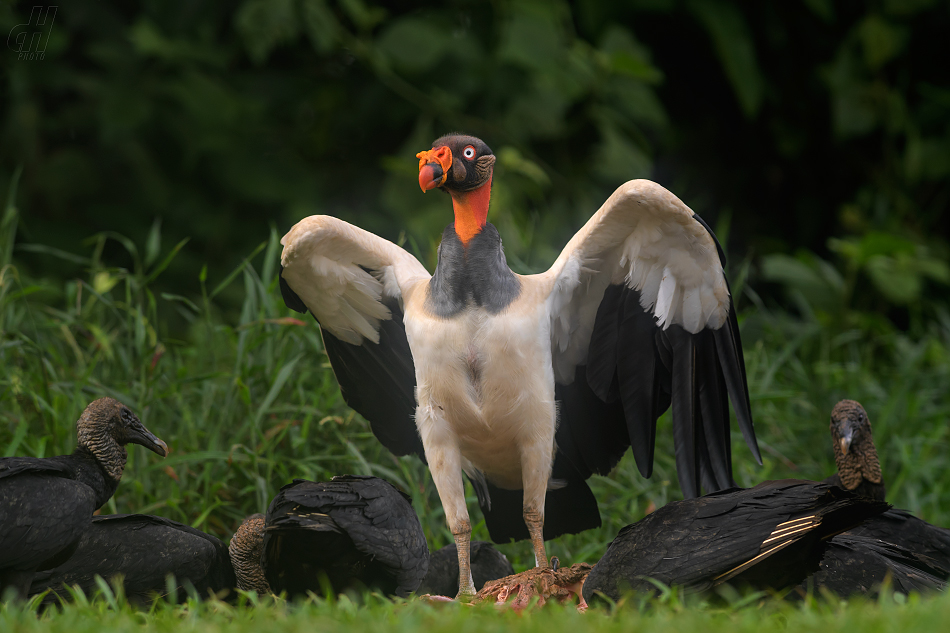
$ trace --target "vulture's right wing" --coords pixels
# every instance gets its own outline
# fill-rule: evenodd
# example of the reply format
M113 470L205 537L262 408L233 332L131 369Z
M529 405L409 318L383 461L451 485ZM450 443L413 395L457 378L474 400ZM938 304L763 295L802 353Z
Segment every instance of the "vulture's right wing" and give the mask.
M430 276L421 263L405 250L386 240L336 218L325 216L312 216L299 221L282 239L280 286L286 306L301 312L310 311L320 324L325 348L347 404L365 417L379 440L396 455L415 453L424 459L424 451L415 424L415 370L402 318L404 301L412 292L424 291Z

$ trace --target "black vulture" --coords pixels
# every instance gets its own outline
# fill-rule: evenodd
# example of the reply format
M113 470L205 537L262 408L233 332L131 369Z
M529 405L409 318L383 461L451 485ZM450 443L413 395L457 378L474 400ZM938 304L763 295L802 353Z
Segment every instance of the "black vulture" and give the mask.
M637 522L622 529L587 578L582 592L588 601L597 591L615 600L627 589L656 592L657 588L648 578L694 590L705 590L727 581L756 588L783 588L795 586L818 569L828 539L888 509L886 503L865 498L825 483L797 480L768 481L750 489L734 489L667 504Z
M168 452L166 444L150 432L126 406L111 398L101 398L88 405L77 422L77 447L72 454L47 458L11 457L0 459L0 597L11 587L22 597L27 595L34 571L55 567L63 563L75 549L94 512L111 498L119 484L127 458L125 444L139 444L164 457Z
M43 602L54 603L58 595L68 600L69 592L63 588L78 585L87 596L96 590L96 575L108 581L117 576L122 576L126 596L134 603L144 603L156 597L166 597L168 592L167 575L174 575L177 598L184 599L192 587L200 597L216 596L224 599L237 586L227 549L219 539L187 525L162 517L138 514L97 515L82 534L74 553L64 563L50 570L35 572L29 595L51 590Z
M851 400L842 400L833 408L830 428L832 436L837 472L826 480L870 498L885 500L885 483L871 432L869 417L864 409L858 402ZM934 562L941 568L950 570L950 529L935 526L914 516L906 510L891 509L884 513L871 518L850 530L849 534L870 537L898 546Z
M336 593L367 588L404 598L418 588L427 571L429 555L422 527L408 497L382 478L344 475L334 477L328 483L297 480L283 487L271 503L261 529L260 515L248 518L232 539L230 548L240 587L260 591L269 589L276 593L286 592L290 598L311 592L322 594L327 588ZM263 580L254 565L258 545L254 541L263 537L259 566L263 569Z
M446 596L454 596L458 588L459 572L457 547L454 543L430 553L428 572L416 593ZM471 541L471 569L476 590L481 590L485 583L514 574L513 567L506 557L490 543L483 541Z

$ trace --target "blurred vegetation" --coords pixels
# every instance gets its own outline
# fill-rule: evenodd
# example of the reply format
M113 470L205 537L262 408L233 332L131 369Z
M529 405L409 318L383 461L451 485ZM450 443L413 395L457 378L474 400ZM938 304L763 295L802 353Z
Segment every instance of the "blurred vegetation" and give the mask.
M889 317L902 329L911 327L916 304L947 291L950 182L950 77L943 39L950 26L950 5L936 0L849 2L817 0L736 4L719 0L452 1L371 3L366 0L243 0L230 2L140 3L75 2L59 8L44 61L19 61L11 50L1 56L0 184L23 167L17 204L24 210L17 239L20 263L38 274L73 274L52 251L29 249L35 243L78 255L86 238L109 230L141 243L157 228L172 242L191 238L163 278L164 290L194 299L199 293L197 273L206 263L218 275L231 269L276 226L281 233L308 213L332 213L394 240L405 240L431 268L435 242L450 218L446 199L418 192L413 155L447 130L463 130L483 137L498 154L492 214L516 270L543 270L573 233L621 181L648 176L666 185L721 231L733 256L795 255L800 264L782 272L786 259L765 259L765 279L783 282L816 265L809 252L848 270L843 276L855 306ZM27 21L31 3L0 2L0 31ZM131 267L126 250L107 242L104 251ZM236 292L228 292L232 309L241 302ZM766 285L759 293L781 296Z
M19 62L12 50L0 53L0 184L7 200L0 225L0 446L4 454L51 455L73 448L75 418L90 399L107 393L124 401L175 450L165 462L133 449L127 479L107 510L159 513L225 536L292 477L324 478L343 471L384 475L410 491L434 547L450 541L428 472L418 460L392 458L341 400L312 319L296 320L275 290L280 235L302 216L331 213L405 245L432 268L436 241L451 217L446 197L418 192L414 154L449 129L480 135L498 154L491 217L502 233L511 266L520 272L541 271L619 183L644 176L664 184L711 223L732 258L729 271L741 317L755 418L767 463L757 468L739 440L734 447L736 478L746 486L772 476L825 477L833 470L826 420L836 399L862 400L871 416L894 503L950 525L950 396L950 266L950 68L944 59L950 4L926 0L860 2L683 0L546 2L449 0L432 6L403 1L373 4L362 0L243 0L228 2L71 3L59 7L44 61ZM565 560L596 560L618 528L678 495L667 418L662 419L654 479L642 480L630 458L593 485L606 521L603 529L558 540L551 549ZM1 29L25 22L32 4L0 2ZM530 564L529 547L505 546L517 566Z

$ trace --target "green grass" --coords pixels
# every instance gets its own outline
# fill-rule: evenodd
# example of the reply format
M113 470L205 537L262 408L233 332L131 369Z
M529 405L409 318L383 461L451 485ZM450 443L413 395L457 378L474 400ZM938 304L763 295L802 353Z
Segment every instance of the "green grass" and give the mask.
M794 604L765 597L719 606L701 600L686 604L675 598L645 603L633 601L580 614L571 606L554 605L519 615L509 611L499 611L492 606L430 605L418 600L392 602L370 595L361 606L344 597L334 601L315 598L303 603L292 604L269 598L233 606L217 602L190 601L176 607L160 601L148 612L137 611L111 596L90 602L83 602L37 615L29 606L0 605L0 630L21 633L77 633L107 631L206 633L270 630L310 632L359 631L485 633L517 630L525 633L575 630L615 632L663 633L685 631L760 633L764 630L883 633L893 631L940 631L950 615L950 595L929 598L886 596L877 601L857 600L846 601L812 599Z
M264 510L279 487L294 478L325 479L340 473L375 474L391 480L410 494L433 549L451 541L428 470L415 457L395 458L374 439L366 422L345 406L321 345L318 327L310 316L300 319L284 307L275 281L280 246L275 232L226 279L209 279L197 272L203 295L193 299L154 291L155 281L183 244L164 249L157 234L142 248L117 235L95 235L83 256L68 255L35 244L23 250L74 262L76 276L65 281L26 278L12 255L17 212L9 204L0 228L0 447L3 455L47 456L69 452L75 445L74 422L89 400L108 394L128 404L173 450L167 460L133 447L122 484L103 512L145 512L183 521L227 540L245 515ZM950 524L949 426L950 318L939 310L914 337L890 327L863 328L859 318L830 321L805 309L799 317L767 309L737 282L737 295L747 306L741 316L753 410L766 464L757 467L737 432L732 438L736 479L742 486L782 477L823 478L834 471L828 429L830 406L844 396L860 400L870 414L892 501L935 523ZM382 603L358 610L345 601L289 608L282 604L243 609L221 605L162 607L147 616L104 601L37 618L18 607L1 607L0 627L3 631L100 628L241 627L266 618L289 628L328 629L388 623L404 626L482 630L500 626L547 627L550 617L571 627L578 615L563 610L516 619L490 611ZM586 615L583 621L607 629L752 628L762 619L777 626L878 629L875 618L917 619L922 627L950 615L950 600L941 597L903 606L889 599L879 604L808 603L803 607L777 606L770 600L723 608L671 602ZM601 505L604 527L549 543L550 552L566 562L596 561L620 527L641 518L648 509L682 497L676 480L668 415L660 421L654 477L643 480L629 454L609 477L594 477L590 483ZM533 563L528 543L500 545L518 570ZM127 251L128 268L117 267L102 257L111 241ZM472 490L468 491L476 538L488 539ZM221 293L242 294L240 313L221 312Z

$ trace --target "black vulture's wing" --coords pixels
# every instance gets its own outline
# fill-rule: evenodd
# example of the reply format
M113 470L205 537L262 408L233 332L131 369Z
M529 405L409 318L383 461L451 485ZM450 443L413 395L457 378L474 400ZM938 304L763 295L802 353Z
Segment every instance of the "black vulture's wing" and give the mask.
M872 518L849 530L849 534L878 539L908 548L935 561L944 568L950 569L950 529L933 525L917 517L905 510L893 508L878 516Z
M389 569L397 582L396 595L405 596L418 589L428 570L429 552L424 532L418 517L408 497L388 482L380 478L350 477L334 477L331 484L346 483L365 504L358 512L345 511L338 514L331 512L337 522L346 529L356 546L366 554L371 555Z
M65 463L54 459L19 456L13 457L0 458L0 480L24 473L40 474L63 477L71 477L72 472Z
M424 452L415 424L415 370L402 318L402 305L409 292L424 291L430 276L423 266L408 252L386 240L338 219L327 216L312 216L299 221L281 240L284 247L281 260L280 287L286 306L301 312L310 311L320 324L325 348L347 404L360 413L369 421L377 438L395 455L416 454L424 459Z
M828 542L820 562L820 569L802 583L802 588L816 590L822 587L844 598L854 595L874 595L888 581L893 590L905 594L913 592L921 593L946 590L950 568L917 551L912 543L900 545L865 536L846 533L834 537Z
M346 535L346 545L354 547L389 578L379 586L400 596L406 596L417 588L425 576L428 565L428 548L420 522L407 497L386 481L375 477L343 475L335 477L329 482L314 482L298 480L282 488L269 507L267 515L268 534L265 538L265 552L270 552L270 532L289 529L326 532L333 531ZM377 572L369 568L366 572L368 584L376 584L370 576Z
M98 586L95 579L97 575L109 581L121 574L127 596L135 600L145 600L154 595L165 595L167 591L166 576L175 575L180 599L187 597L186 588L189 583L204 598L210 590L216 593L237 587L227 549L219 539L190 526L162 517L137 514L96 516L84 532L73 555L58 567L35 574L30 591L31 595L50 589L52 593L47 602L51 602L56 594L69 597L64 587L77 585L89 596Z
M795 480L768 481L751 489L726 491L667 504L638 522L623 528L585 581L584 594L589 600L596 591L617 600L624 590L656 591L649 578L668 584L703 590L725 582L746 583L758 589L793 586L818 569L825 540L886 509L886 503L865 499L822 483Z

